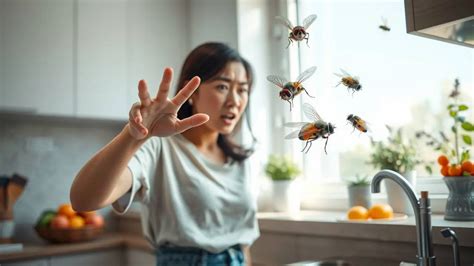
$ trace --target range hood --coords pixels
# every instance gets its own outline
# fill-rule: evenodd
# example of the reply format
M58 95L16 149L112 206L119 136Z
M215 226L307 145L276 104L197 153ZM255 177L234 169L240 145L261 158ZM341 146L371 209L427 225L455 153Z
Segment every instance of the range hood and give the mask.
M474 48L474 0L405 0L405 8L407 31L408 33L420 36L448 42Z

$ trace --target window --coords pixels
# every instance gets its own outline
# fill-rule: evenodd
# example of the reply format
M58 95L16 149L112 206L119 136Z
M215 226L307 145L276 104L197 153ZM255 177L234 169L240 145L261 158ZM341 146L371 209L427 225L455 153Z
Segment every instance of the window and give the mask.
M336 125L336 133L329 138L326 155L324 151L324 141L316 140L307 154L294 156L302 156L305 179L319 182L339 182L358 175L372 176L378 171L366 163L371 150L370 139L365 134L354 131L345 118L350 114L355 114L365 119L375 127L379 128L386 124L396 128L402 127L406 135L414 139L415 131L422 130L434 133L442 127L448 133L450 122L446 110L449 92L453 89L454 78L460 78L463 101L473 107L474 51L469 48L406 34L404 1L369 1L299 0L297 4L299 25L309 14L317 14L318 18L309 28L309 48L304 41L299 43L299 59L298 64L290 64L292 74L298 65L298 74L311 66L317 66L317 72L303 84L314 97L314 100L303 93L295 101L295 111L301 119L308 120L301 113L301 106L304 101L313 105L323 119ZM353 94L342 85L335 87L339 79L334 73L340 72L340 68L361 79L362 90ZM433 152L418 140L417 144L425 159L433 161L433 176L440 176L438 167L434 163ZM382 24L382 17L387 19L391 31L383 31L378 27ZM426 177L430 175L422 167L418 167L418 177ZM303 148L304 143L294 139L294 144L298 151ZM293 43L288 49L297 49L298 44Z

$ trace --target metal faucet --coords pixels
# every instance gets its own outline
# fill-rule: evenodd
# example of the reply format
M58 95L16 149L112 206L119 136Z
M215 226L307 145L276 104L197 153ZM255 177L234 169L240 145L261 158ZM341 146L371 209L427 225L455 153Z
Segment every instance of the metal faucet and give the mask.
M406 194L413 208L416 222L417 242L417 266L436 266L435 256L433 255L432 240L431 211L430 202L428 196L428 191L421 191L421 197L418 201L415 191L402 175L392 170L382 170L375 175L371 184L371 189L372 193L379 193L381 181L386 178L390 179L400 186Z

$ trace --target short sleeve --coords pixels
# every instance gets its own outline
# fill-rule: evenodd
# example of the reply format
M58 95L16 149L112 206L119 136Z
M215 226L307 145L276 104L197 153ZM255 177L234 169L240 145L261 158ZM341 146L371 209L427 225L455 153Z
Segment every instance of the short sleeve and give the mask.
M138 201L146 204L149 200L150 190L150 181L155 177L161 144L158 138L152 138L145 143L135 154L129 162L128 167L132 174L132 186L130 190L114 202L112 204L113 210L118 214L122 214L126 213L134 201Z

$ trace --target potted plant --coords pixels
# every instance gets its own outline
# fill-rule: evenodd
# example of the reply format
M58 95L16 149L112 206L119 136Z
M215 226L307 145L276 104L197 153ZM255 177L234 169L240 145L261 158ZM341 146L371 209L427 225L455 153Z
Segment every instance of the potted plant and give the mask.
M361 177L357 174L355 179L348 182L349 207L350 208L356 206L362 206L368 209L371 207L371 191L370 187L371 183L370 179L367 176Z
M368 163L379 169L387 169L395 171L399 173L410 183L414 189L416 185L416 174L415 167L424 162L419 159L416 148L412 140L404 138L403 135L402 129L395 130L388 126L386 126L390 134L386 142L378 141L378 142L371 140L373 151L370 156ZM395 212L405 213L409 215L413 215L413 211L409 201L404 194L401 188L391 180L384 180L387 194L388 205L391 205ZM431 168L426 168L430 172Z
M294 180L300 175L301 171L297 164L291 160L291 158L287 156L277 155L271 155L265 167L265 174L272 179L272 188L273 208L275 211L292 212L299 211L301 199L300 196L298 183Z
M474 221L474 199L473 195L474 187L474 166L470 159L470 147L472 147L472 141L471 134L474 130L474 124L466 120L465 112L470 108L465 104L459 103L459 98L460 94L459 88L460 84L458 79L455 79L454 88L449 97L453 100L447 107L447 111L452 119L451 134L449 135L440 130L439 139L428 133L421 131L417 133L417 137L427 139L426 144L430 146L436 151L442 153L437 160L441 169L440 171L443 176L443 180L449 189L449 195L446 203L445 216L445 220L464 221Z

